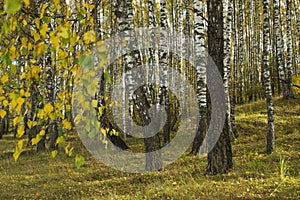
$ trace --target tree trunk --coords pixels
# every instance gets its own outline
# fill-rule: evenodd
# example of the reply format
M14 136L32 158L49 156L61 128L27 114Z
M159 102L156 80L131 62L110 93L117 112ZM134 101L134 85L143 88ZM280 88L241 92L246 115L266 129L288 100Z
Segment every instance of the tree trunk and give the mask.
M217 66L224 80L224 45L223 22L223 8L222 1L216 0L207 1L208 13L208 52ZM226 116L225 123L222 132L220 135L219 139L214 147L211 152L208 153L208 157L207 174L213 175L230 171L233 165L232 160L232 153L230 137L229 132L229 125L228 116Z
M287 31L287 35L286 33L287 41L287 62L286 75L285 79L287 83L287 89L285 94L284 95L284 99L287 99L294 98L294 94L292 85L292 81L293 67L292 68L293 61L292 55L293 57L292 35L292 31L291 14L291 10L292 4L291 0L287 0L286 3L287 7L286 8L286 13Z
M267 153L271 153L274 150L275 146L275 142L274 121L274 113L272 97L271 83L270 79L269 58L269 39L270 35L269 14L269 2L268 0L264 0L263 3L264 24L263 45L263 56L264 76L264 82L265 86L266 96L268 111L268 122L267 143Z
M197 97L199 112L200 117L195 138L194 139L191 154L196 155L199 153L200 148L204 141L205 136L207 131L207 98L206 100L207 93L206 86L207 88L206 71L206 63L205 58L206 60L205 51L206 51L205 46L205 40L204 36L206 35L204 27L203 10L205 5L200 1L195 1L194 4L195 8L194 9L194 18L195 22L194 27L195 27L194 31L195 35L195 65L197 76ZM204 153L208 153L206 149L203 149Z

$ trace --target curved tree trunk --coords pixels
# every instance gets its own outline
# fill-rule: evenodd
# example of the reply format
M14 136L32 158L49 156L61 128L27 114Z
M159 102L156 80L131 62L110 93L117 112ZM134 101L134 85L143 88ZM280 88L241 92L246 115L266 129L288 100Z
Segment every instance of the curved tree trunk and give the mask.
M204 27L204 20L203 18L204 12L203 12L205 4L201 1L196 0L194 3L195 8L194 9L195 31L194 29L195 37L195 67L197 71L197 97L199 112L200 117L198 127L195 138L193 144L191 153L195 155L199 153L200 148L204 141L205 135L207 131L207 95L206 64L206 60L205 51L206 53L205 44L205 40L204 36L206 35ZM204 153L208 153L204 146Z

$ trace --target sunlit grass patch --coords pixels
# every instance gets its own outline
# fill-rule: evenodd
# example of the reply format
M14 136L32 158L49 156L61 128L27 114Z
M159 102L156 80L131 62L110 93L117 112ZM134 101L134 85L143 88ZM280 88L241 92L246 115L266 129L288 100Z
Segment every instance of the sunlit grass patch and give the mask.
M160 172L151 172L140 174L125 173L109 168L91 156L74 132L67 140L74 146L75 152L85 157L85 162L83 166L77 169L74 163L74 156L68 157L61 148L57 157L52 158L50 151L38 154L32 148L26 148L16 163L12 156L17 141L10 135L5 135L0 142L0 199L129 199L186 199L275 199L300 199L300 137L299 133L300 127L300 103L299 98L283 102L281 98L274 98L275 112L276 150L271 155L265 154L267 126L267 115L264 101L237 107L237 116L236 120L239 136L233 143L234 168L230 173L211 177L205 175L207 157L198 157L188 156L188 152ZM134 138L127 138L128 143L135 144ZM142 146L136 146L137 149L142 149Z

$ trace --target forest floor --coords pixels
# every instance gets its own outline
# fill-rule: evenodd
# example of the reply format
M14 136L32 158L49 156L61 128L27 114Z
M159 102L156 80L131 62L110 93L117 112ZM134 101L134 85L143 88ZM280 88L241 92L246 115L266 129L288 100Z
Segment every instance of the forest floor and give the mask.
M11 135L5 135L0 142L0 199L93 199L182 199L186 200L191 199L300 199L300 94L294 100L284 101L280 98L275 98L276 142L276 151L270 155L265 154L267 122L266 103L261 101L236 107L236 120L239 136L233 143L234 167L232 171L226 175L206 176L205 169L207 161L205 157L188 156L188 152L175 162L160 172L152 172L141 174L132 174L122 172L106 167L90 155L76 136L72 137L72 143L75 147L75 151L85 157L85 164L77 170L74 156L68 157L63 151L53 158L49 152L38 154L31 150L24 151L16 163L13 159L12 153L17 142Z

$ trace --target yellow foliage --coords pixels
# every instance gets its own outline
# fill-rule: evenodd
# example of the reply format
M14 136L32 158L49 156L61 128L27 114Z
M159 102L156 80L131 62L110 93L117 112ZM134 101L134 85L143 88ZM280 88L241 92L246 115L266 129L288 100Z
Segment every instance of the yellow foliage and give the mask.
M30 0L24 0L25 5L27 8L30 4Z
M13 44L10 49L11 57L11 59L15 59L17 56L16 52L16 48Z
M50 104L52 103L47 103L44 107L44 112L47 114L52 113L54 109L52 105Z
M44 42L42 42L38 44L37 47L37 56L39 57L43 55L45 50L45 47Z
M25 131L24 129L25 127L26 126L22 125L18 128L17 133L17 137L19 138L23 136Z
M20 140L17 145L15 151L13 155L15 161L17 161L19 157L23 150L23 140Z
M69 37L68 30L65 28L63 27L62 26L61 31L59 34L60 37L65 38L65 39Z
M1 81L2 83L6 83L9 79L8 75L6 73L3 77L2 75Z
M29 128L31 128L37 125L37 122L35 121L28 120L27 124Z
M22 121L22 116L20 115L18 116L13 119L13 125L15 126Z
M33 66L31 70L31 77L37 79L38 81L39 77L39 74L40 70L41 70L39 66Z
M94 31L89 31L85 33L84 36L84 42L87 44L91 42L95 42L96 40L96 35Z
M57 156L58 152L59 151L55 150L51 152L52 157L55 158Z
M40 36L36 31L35 29L33 32L32 30L32 34L34 38L34 41L37 42L40 38Z
M9 102L6 100L3 101L3 106L6 107L8 106Z
M6 116L7 112L4 110L0 110L0 117L3 118Z
M97 108L98 104L98 101L96 100L92 100L92 107Z
M30 97L30 92L26 91L25 93L25 97L28 97L26 98Z
M40 134L37 134L35 138L33 138L31 142L32 142L32 145L36 145L37 144L41 141L42 137Z
M47 31L48 29L48 25L47 24L43 24L41 27L40 32L43 38L47 37L46 36Z
M64 137L63 136L59 136L56 141L56 144L60 144L60 143L64 142Z
M63 123L64 128L68 129L66 130L71 130L72 127L70 122L66 119L64 119L62 123Z
M59 37L55 35L51 36L50 37L50 41L55 49L58 49L59 47Z

